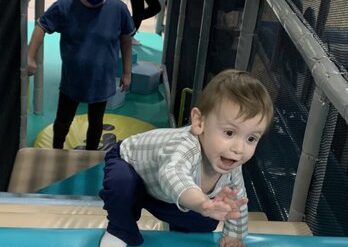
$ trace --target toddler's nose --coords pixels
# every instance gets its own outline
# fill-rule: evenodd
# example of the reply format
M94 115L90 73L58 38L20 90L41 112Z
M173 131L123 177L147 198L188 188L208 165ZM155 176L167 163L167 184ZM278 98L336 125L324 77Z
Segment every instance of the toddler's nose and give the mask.
M244 144L243 140L241 138L235 137L231 144L230 150L235 153L237 154L241 154L243 152Z

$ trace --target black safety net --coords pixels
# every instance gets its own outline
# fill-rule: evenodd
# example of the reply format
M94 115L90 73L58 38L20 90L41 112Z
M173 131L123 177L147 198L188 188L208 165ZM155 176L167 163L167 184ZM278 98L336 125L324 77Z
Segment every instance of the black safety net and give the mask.
M258 208L266 213L270 220L287 220L289 211L294 183L310 106L315 87L315 83L309 70L301 55L267 3L263 2L256 30L249 70L262 81L269 90L274 100L276 111L274 125L260 145L254 158L245 169L246 176L251 182L247 184L251 195L255 195ZM348 227L346 223L348 219L348 136L347 124L331 104L330 113L327 120L318 158L313 176L304 219L308 224L315 235L343 236L348 234ZM317 40L327 52L327 56L339 67L342 74L346 78L348 47L348 1L304 1L296 0L288 2L291 7Z
M19 141L20 111L20 0L0 0L0 8L2 13L0 15L0 99L0 191L6 191L16 153L18 149Z
M233 67L235 59L239 33L239 28L245 0L236 0L232 1L220 0L215 0L212 12L212 16L209 41L209 47L207 53L206 65L204 85L210 80L213 75L225 68L229 68ZM198 0L189 0L186 4L184 27L181 48L181 56L178 62L178 67L177 85L174 112L176 119L178 119L180 106L181 94L184 89L193 87L196 63L202 18L204 1ZM181 1L173 1L172 6L172 12L170 16L170 23L168 35L168 48L166 52L164 62L167 66L169 81L172 84L176 49L176 43L178 36L177 31L179 15L183 15L180 11L180 7ZM189 114L191 102L191 94L187 94L186 101L184 104L184 119L182 124L187 124L189 121Z
M263 0L259 11L248 70L265 84L273 99L275 108L274 123L259 145L255 155L243 168L244 176L249 199L249 210L265 212L269 220L288 221L290 204L309 113L316 84L302 54L297 49L294 41L288 35L267 2ZM331 104L318 159L313 176L304 218L315 235L325 235L340 236L348 234L348 168L348 124ZM299 18L326 52L328 58L336 64L344 78L347 78L348 58L348 0L327 1L323 0L286 0L290 7L295 12L294 17ZM234 67L245 1L235 1L215 0L214 5L205 70L204 85L208 82L212 77L224 69ZM186 87L192 88L194 77L203 1L188 1L181 54L176 105L175 110L179 111L179 103L182 89ZM167 55L170 80L173 64L170 60L175 52L173 39ZM185 105L184 124L189 122L190 98ZM180 1L174 1L178 11ZM175 36L176 32L171 32L167 35ZM170 25L178 25L175 21Z

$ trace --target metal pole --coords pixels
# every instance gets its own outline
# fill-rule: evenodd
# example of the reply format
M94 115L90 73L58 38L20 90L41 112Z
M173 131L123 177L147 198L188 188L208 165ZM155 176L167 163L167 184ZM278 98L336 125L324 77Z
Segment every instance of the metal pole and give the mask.
M316 31L317 35L321 38L322 37L325 26L329 13L331 4L331 0L322 0L320 4L317 20Z
M169 121L170 127L175 128L176 126L175 122L175 118L173 114L170 111L170 101L171 99L170 94L170 90L168 76L166 67L163 63L162 65L162 80L164 85L166 101L167 101L167 108L169 116Z
M37 68L36 72L34 76L34 84L33 99L34 113L37 114L43 114L43 53L44 45L42 44L38 51L36 59L37 64ZM40 16L44 13L44 0L35 0L35 22L37 21Z
M318 42L314 35L302 22L296 14L284 0L267 0L268 3L273 10L279 21L282 25L307 64L318 87L323 91L326 96L348 124L348 82L343 76L338 67L332 62L323 48Z
M183 37L184 26L185 22L186 12L187 0L181 0L180 7L179 17L178 19L177 36L175 46L175 50L174 59L172 80L171 95L171 102L170 112L172 113L174 112L175 98L177 86L178 75L179 71L179 67L181 55L181 48Z
M260 0L246 0L244 9L243 13L241 29L239 39L236 58L235 65L235 69L246 71L248 67L252 46L253 36L254 38L254 32L258 15L258 12L260 4Z
M315 81L317 88L314 94L308 120L303 145L303 149L300 158L290 209L289 221L300 221L303 219L306 202L316 159L317 159L320 147L320 143L326 119L328 115L329 107L326 98L328 99L348 124L348 83L338 68L329 58L323 47L319 44L314 35L302 22L296 14L284 0L267 0L269 5L286 31L299 52L302 56L310 70Z
M181 97L180 104L178 120L178 126L181 127L182 127L184 118L184 114L186 99L186 95L188 94L192 94L192 89L188 88L184 88L181 93Z
M161 7L161 11L157 14L156 19L156 25L155 32L160 35L161 35L161 32L162 34L164 28L163 27L163 22L165 14L165 2L167 1L163 0L160 0Z
M163 47L162 58L162 64L164 64L166 60L166 56L168 47L169 38L168 38L171 15L172 8L173 4L173 0L167 0L167 13L165 26L164 35Z
M303 141L302 150L298 166L293 192L288 221L302 221L304 217L305 208L309 189L316 162L318 158L322 136L329 110L329 103L321 91L317 88L314 92L310 110Z
M166 59L166 55L168 47L168 41L169 41L168 37L170 21L171 17L171 13L173 2L172 0L167 0L167 8L165 28L164 35L164 40L162 56L163 77L163 81L165 88L167 101L168 107L169 118L169 122L171 127L175 127L176 126L175 122L176 123L174 115L171 106L172 105L171 100L171 95L169 83L167 70L165 65L164 64Z
M21 47L20 75L21 85L20 99L21 103L20 124L20 134L19 147L22 148L26 146L27 124L27 116L28 86L27 63L27 54L28 50L27 43L27 20L28 0L21 0L20 5L20 9L21 17L20 17Z
M195 69L193 87L193 91L191 103L191 108L193 107L202 90L205 72L206 60L208 50L209 38L211 25L212 13L213 15L214 0L204 0L203 6L203 10L201 22L200 33L196 58L196 62Z

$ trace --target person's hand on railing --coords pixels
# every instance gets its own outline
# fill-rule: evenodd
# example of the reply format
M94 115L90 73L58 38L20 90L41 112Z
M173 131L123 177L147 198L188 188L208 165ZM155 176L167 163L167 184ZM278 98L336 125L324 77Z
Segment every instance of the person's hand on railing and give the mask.
M28 76L31 76L35 74L37 69L37 64L34 58L32 58L28 56L27 67L27 72Z

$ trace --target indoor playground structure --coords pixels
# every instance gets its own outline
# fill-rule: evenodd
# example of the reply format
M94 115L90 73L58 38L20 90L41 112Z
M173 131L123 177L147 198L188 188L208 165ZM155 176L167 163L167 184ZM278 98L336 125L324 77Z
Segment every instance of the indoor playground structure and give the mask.
M1 51L0 88L1 107L0 126L0 247L98 247L107 224L106 213L98 193L102 185L105 152L116 142L135 134L156 128L174 128L189 124L189 112L203 88L214 75L227 68L234 68L248 71L262 82L271 94L275 109L274 123L261 141L254 157L242 168L249 201L249 234L245 240L246 247L348 246L348 4L347 0L169 0L161 0L162 10L156 17L153 32L138 32L135 37L142 45L132 47L132 85L126 93L119 90L108 102L103 124L103 131L98 151L85 151L85 136L87 128L87 104L80 104L66 140L64 150L52 149L52 125L56 113L60 75L59 34L45 35L44 45L38 56L38 70L34 77L27 78L27 43L35 24L33 20L28 20L28 0L11 0L0 4L4 9L0 19L0 47ZM222 224L212 233L188 234L170 231L167 224L143 210L138 225L145 239L143 246L173 246L208 247L219 246ZM52 1L30 0L35 3L35 20L39 17ZM115 78L115 85L119 84L119 78Z

